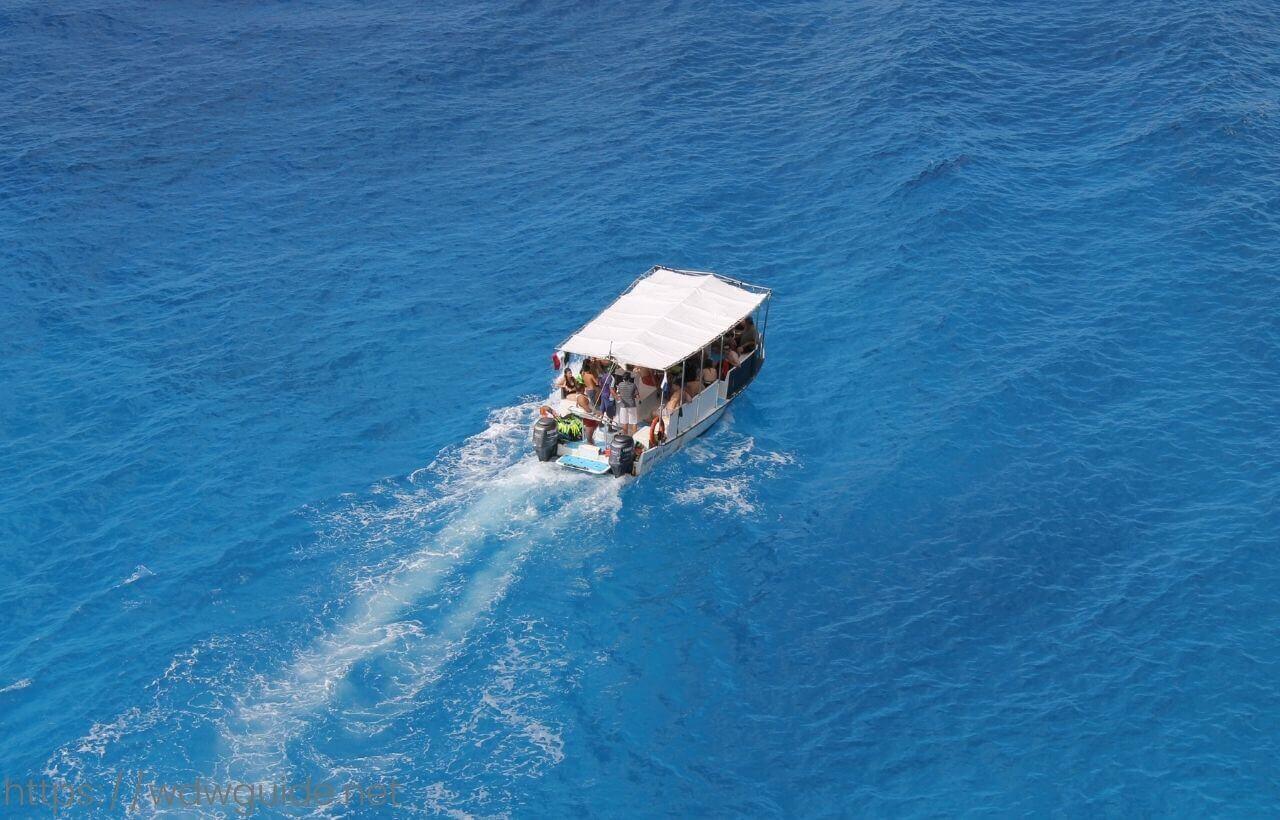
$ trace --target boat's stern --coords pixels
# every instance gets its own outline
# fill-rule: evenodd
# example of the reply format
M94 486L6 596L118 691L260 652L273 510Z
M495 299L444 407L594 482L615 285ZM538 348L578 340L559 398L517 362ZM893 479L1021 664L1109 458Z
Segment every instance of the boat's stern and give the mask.
M560 442L559 455L556 461L560 466L596 475L603 475L611 472L611 466L604 447L582 441Z
M532 429L532 442L534 451L539 461L554 462L563 467L596 475L626 475L634 473L640 455L634 437L616 433L611 439L604 433L604 441L589 442L584 440L562 440L554 417L544 416L535 422Z

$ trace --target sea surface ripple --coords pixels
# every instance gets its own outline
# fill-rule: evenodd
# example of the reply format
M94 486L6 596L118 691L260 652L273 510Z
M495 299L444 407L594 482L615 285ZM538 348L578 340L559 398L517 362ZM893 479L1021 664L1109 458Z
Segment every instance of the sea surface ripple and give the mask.
M490 3L168 3L12 0L0 8L0 777L70 778L105 792L115 776L396 780L415 809L452 816L1274 816L1280 800L1280 9L1272 2L864 2L587 4L555 0ZM710 269L773 286L768 367L712 434L634 487L549 472L528 460L527 434L553 346L653 263Z

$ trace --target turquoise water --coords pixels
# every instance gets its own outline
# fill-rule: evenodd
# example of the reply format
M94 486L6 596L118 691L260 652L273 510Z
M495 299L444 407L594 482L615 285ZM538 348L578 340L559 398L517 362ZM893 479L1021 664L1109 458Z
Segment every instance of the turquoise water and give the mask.
M1004 3L588 4L70 3L6 3L0 22L0 774L87 783L102 797L121 773L157 779L392 781L425 813L522 816L1269 815L1280 800L1280 377L1280 12L1265 2ZM714 270L774 287L767 368L711 434L633 487L537 466L528 455L528 425L551 377L550 349L654 263Z

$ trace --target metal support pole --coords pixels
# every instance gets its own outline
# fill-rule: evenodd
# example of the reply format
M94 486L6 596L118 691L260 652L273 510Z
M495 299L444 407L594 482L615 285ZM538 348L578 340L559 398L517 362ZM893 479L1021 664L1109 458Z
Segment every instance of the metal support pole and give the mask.
M687 360L681 364L681 383L679 397L680 402L678 409L677 418L682 418L683 414L685 398L685 393L684 389L685 385L687 369Z
M760 359L762 362L764 357L765 339L767 328L767 324L769 313L769 309L771 302L771 296L765 298L764 307L764 319L759 331L760 339L759 347L760 349Z

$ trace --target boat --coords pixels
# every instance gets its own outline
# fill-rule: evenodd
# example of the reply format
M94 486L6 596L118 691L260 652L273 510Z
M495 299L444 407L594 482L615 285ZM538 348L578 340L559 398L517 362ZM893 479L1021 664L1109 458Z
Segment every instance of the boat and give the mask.
M532 429L533 448L540 461L601 476L640 477L708 430L757 376L766 356L765 333L772 290L710 272L655 266L637 279L614 302L562 343L551 358L560 374ZM635 417L622 405L633 403L629 384L634 386Z

